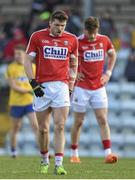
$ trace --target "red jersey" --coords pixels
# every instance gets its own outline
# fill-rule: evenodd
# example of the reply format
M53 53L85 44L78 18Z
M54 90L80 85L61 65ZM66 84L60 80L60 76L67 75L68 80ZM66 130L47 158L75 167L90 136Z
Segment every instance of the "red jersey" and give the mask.
M65 31L63 32L62 36L60 36L56 37L50 34L50 30L48 29L42 29L44 30L37 31L31 35L27 48L26 53L36 58L36 78L37 82L41 82L58 81L62 81L68 83L69 79L69 61L71 56L73 55L77 58L78 46L78 41L76 36L72 34Z
M79 37L79 61L78 72L82 72L84 75L85 76L84 81L77 81L75 84L75 85L86 89L90 89L93 90L102 87L100 80L101 77L103 73L104 68L104 64L106 52L113 49L113 46L110 40L107 36L98 34L95 41L92 42L88 40L88 39L84 34Z

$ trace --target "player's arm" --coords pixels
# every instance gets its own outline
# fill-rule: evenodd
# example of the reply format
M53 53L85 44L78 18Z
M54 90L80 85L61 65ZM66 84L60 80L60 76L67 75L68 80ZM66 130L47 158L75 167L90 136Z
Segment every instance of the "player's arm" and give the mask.
M23 55L24 61L24 68L27 76L29 80L36 78L35 77L33 70L32 63L34 59L35 58L31 56L25 53L24 52L24 57Z
M29 82L34 92L37 97L41 97L45 94L44 93L42 89L44 88L40 83L36 82L35 77L33 70L32 63L34 59L35 58L25 53L23 57L24 59L24 68L27 76L29 80Z
M75 81L77 76L78 62L78 40L79 39L75 38L73 43L72 44L72 51L70 56L69 67L70 68L69 71L70 69L69 74L69 79L70 77L69 82L69 88L70 94L72 93Z
M107 55L108 53L108 64L107 68L106 73L109 77L110 78L112 74L113 69L116 61L116 53L114 49L110 49L112 50L108 51Z
M70 77L69 86L70 93L72 93L72 92L76 78L77 74L78 64L78 57L76 57L73 55L71 55L70 62L70 75L69 73Z
M21 88L21 87L17 85L16 80L14 78L8 77L8 82L11 89L12 87L12 89L21 93L28 93L31 91Z
M112 74L113 69L116 61L116 53L114 49L110 49L112 50L109 50L107 54L108 56L108 63L106 71L102 76L101 79L101 84L105 85L110 79Z

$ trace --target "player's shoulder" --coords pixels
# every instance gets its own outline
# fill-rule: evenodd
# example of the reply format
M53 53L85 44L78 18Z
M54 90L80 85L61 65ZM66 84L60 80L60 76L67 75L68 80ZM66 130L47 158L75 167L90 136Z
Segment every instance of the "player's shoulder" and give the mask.
M107 39L107 41L111 39L106 35L101 34L97 34L97 38L100 40L102 40L106 41Z
M13 71L16 70L14 71L18 70L18 67L16 62L13 62L9 64L7 68L7 71Z
M12 68L17 67L17 63L15 62L13 62L9 64L8 67L8 68Z
M80 34L82 35L78 36L78 40L80 41L85 39L85 34Z
M43 34L47 33L47 29L43 29L36 31L32 33L31 38L32 36L37 37Z

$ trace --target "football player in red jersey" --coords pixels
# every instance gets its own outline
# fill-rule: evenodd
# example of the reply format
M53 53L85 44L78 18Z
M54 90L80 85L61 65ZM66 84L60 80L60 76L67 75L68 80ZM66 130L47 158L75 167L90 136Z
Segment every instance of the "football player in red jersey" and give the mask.
M68 32L64 31L68 18L67 14L63 11L57 11L52 14L49 23L49 28L34 32L31 36L28 44L26 52L27 60L24 64L26 73L29 79L35 95L34 98L33 107L36 112L37 117L39 125L39 136L40 152L42 157L40 169L41 173L47 174L49 166L49 133L51 114L53 118L54 124L54 138L55 160L55 174L61 175L62 174L67 174L67 173L62 164L63 158L65 139L64 132L64 128L66 120L68 115L70 103L69 95L72 91L77 72L77 63L78 42L76 36ZM31 65L32 65L32 59L36 59L36 80L34 78Z
M98 33L100 24L98 18L90 16L85 20L85 24L84 33L79 38L79 62L77 79L76 81L72 99L72 105L74 113L74 123L71 132L71 138L72 142L71 147L71 157L70 161L74 163L80 163L80 159L78 153L78 146L80 133L83 122L85 116L86 110L87 105L90 105L94 110L100 129L102 142L105 152L105 163L115 163L117 160L117 155L113 154L111 151L110 128L107 120L108 106L108 101L105 86L108 82L110 78L115 64L116 58L116 54L114 48L110 39L106 36ZM106 71L104 73L104 66L106 54L108 57L108 63Z

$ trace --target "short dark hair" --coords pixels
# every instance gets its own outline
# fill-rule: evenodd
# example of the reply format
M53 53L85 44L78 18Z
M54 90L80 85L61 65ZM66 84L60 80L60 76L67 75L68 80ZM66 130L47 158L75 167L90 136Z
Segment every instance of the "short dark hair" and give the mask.
M99 19L97 17L89 16L85 21L84 23L85 29L91 32L97 28L101 27L100 26Z
M64 11L60 10L59 11L55 11L52 15L51 14L50 21L55 21L53 20L57 19L61 22L66 21L68 20L68 16Z

